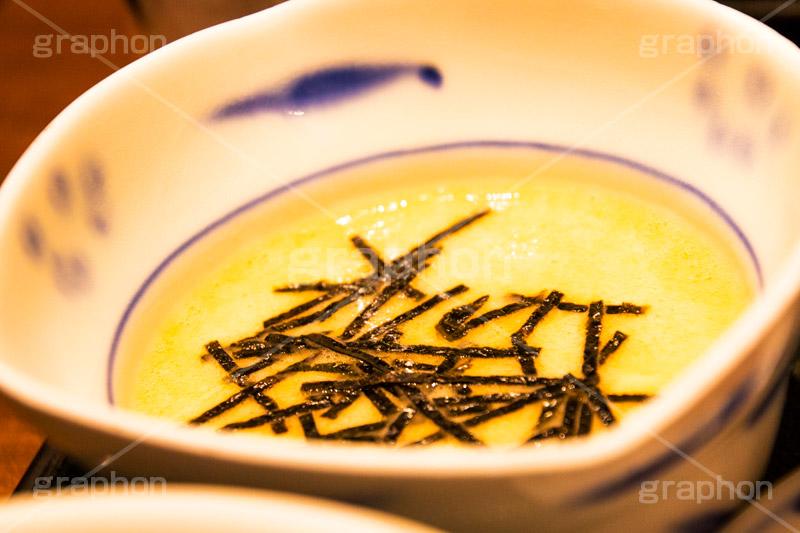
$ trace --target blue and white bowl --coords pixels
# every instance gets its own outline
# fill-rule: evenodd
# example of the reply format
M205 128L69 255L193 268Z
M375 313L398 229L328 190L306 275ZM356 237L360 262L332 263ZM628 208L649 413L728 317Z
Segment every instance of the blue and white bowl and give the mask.
M777 426L796 329L800 283L800 151L800 50L760 23L708 0L575 0L563 1L395 0L391 2L293 0L267 11L203 31L157 51L109 77L70 106L47 128L15 167L0 193L0 388L61 449L91 466L106 462L122 473L156 473L169 479L261 486L358 501L455 530L614 529L633 524L642 529L677 529L723 521L740 502L722 498L701 502L673 497L647 498L651 486L711 480L755 481L763 470ZM760 295L737 322L691 369L617 429L584 441L510 451L462 450L390 450L229 438L167 424L114 407L107 393L115 334L139 292L161 265L204 231L263 197L324 170L384 154L484 144L531 147L623 162L692 190L727 219L747 246L763 280Z

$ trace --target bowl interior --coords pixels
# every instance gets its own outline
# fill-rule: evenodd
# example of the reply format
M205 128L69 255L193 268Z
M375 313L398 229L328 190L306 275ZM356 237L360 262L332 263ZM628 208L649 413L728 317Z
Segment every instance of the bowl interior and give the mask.
M13 171L0 193L0 364L12 374L43 386L50 403L62 398L95 412L106 410L109 355L118 325L135 294L162 262L201 230L256 198L323 169L377 154L454 143L484 142L541 143L557 147L547 165L557 165L562 154L591 152L626 159L682 181L706 196L738 228L758 262L766 295L784 278L798 239L800 215L793 202L800 194L796 171L800 164L800 108L793 100L800 86L800 57L793 45L758 24L715 4L682 1L618 2L573 1L552 3L499 0L490 7L477 0L432 3L419 0L390 2L295 0L270 10L202 32L156 52L107 79L76 102L49 127ZM24 398L25 390L6 381L3 387Z

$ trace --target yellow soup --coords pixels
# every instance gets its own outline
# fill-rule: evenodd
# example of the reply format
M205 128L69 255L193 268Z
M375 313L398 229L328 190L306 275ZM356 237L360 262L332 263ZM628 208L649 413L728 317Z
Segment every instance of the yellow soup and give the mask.
M548 156L533 150L457 150L388 159L356 167L305 185L301 197L289 190L212 232L167 268L140 301L124 331L115 376L115 396L120 406L197 426L269 436L375 442L399 446L431 443L509 445L557 440L603 430L654 394L700 356L737 317L752 297L755 283L741 242L700 199L683 190L624 166L574 155L547 167Z

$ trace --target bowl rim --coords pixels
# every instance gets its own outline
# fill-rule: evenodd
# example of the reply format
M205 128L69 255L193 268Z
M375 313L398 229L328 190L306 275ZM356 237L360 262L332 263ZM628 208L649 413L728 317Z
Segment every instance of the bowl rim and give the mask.
M675 378L655 399L633 413L613 431L583 440L510 450L477 450L460 448L413 450L398 450L367 446L316 443L292 444L262 437L228 436L183 427L110 406L62 394L0 360L0 390L12 400L39 414L135 443L146 440L148 445L204 457L261 466L372 477L515 477L525 473L546 473L574 471L625 457L671 427L708 392L727 378L787 313L800 294L800 240L795 242L774 279L705 355ZM364 0L343 0L333 6L323 0L293 0L264 11L201 31L161 48L110 75L73 102L48 125L14 167L0 189L0 236L10 225L9 209L27 188L28 177L36 174L37 165L86 112L115 97L115 88L129 82L137 84L137 74L147 75L192 50L209 42L238 34L245 35L270 24L290 24L310 18L324 17L327 9L339 10ZM702 2L687 0L654 0L654 5L703 13L738 31L757 35L775 45L770 50L790 70L800 71L800 49L773 30L743 14L709 0ZM619 0L633 5L634 0Z
M77 530L74 519L81 523L109 527L121 520L146 521L156 527L159 519L176 515L182 521L182 528L188 529L191 524L202 525L203 519L222 505L231 512L227 520L240 524L251 524L246 531L254 531L253 526L267 526L276 515L288 515L302 527L292 531L310 530L310 524L302 525L310 517L314 523L324 522L335 531L365 530L388 533L392 532L433 533L440 531L429 525L386 512L346 503L321 498L269 490L242 487L176 483L166 482L161 493L151 491L140 493L132 488L118 493L116 488L94 493L84 486L81 492L67 490L65 494L29 495L14 495L0 507L0 528L4 525L14 529L18 526L25 528L27 520L33 518L36 527L35 515L46 509L46 522L66 522L72 531ZM144 480L152 484L153 477Z

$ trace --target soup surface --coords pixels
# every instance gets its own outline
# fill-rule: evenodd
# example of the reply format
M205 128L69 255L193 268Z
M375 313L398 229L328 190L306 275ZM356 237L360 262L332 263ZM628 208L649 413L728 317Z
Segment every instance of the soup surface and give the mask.
M618 164L572 155L548 167L550 155L521 150L452 151L378 160L304 184L301 197L288 190L211 232L169 265L140 300L124 330L115 366L114 389L117 404L137 411L203 427L270 436L376 442L399 446L436 443L512 446L582 435L605 429L660 390L703 353L751 301L755 284L743 247L714 212L688 191Z

